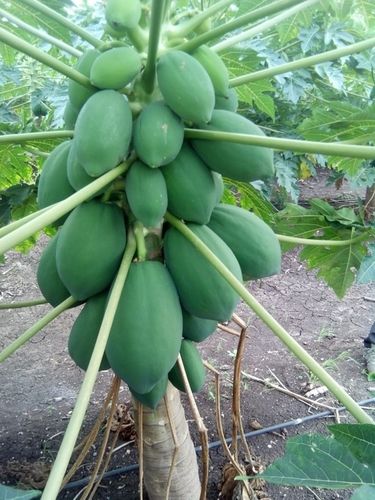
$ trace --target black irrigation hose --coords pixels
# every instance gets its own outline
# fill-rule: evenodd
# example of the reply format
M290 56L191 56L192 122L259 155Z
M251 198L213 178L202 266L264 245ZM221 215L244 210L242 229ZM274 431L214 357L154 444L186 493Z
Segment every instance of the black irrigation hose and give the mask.
M310 415L285 422L246 433L244 437L249 438L286 428L300 425L305 422L332 415L335 412L329 410L312 415ZM118 468L105 472L103 476L103 479L138 470L139 466L138 464L131 465ZM67 483L63 488L63 490L78 488L86 485L90 482L90 477L85 478ZM208 448L211 449L217 448L222 444L220 440L209 443ZM375 397L358 402L359 405L364 405L375 402ZM200 452L203 448L199 446L195 448L195 452ZM346 409L345 407L338 407L335 411L342 411ZM225 440L228 444L232 442L232 438L228 438ZM241 439L239 435L237 439Z

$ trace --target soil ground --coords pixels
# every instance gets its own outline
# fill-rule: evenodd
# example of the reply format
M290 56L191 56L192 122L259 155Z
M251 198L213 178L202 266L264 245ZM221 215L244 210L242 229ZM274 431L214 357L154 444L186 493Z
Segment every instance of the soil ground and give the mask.
M55 457L84 374L70 360L67 350L67 338L79 308L75 308L64 313L0 366L0 482L14 485L41 486L46 476L45 468ZM298 260L298 251L284 255L282 274L249 284L250 291L314 358L324 364L355 400L363 400L375 395L375 383L369 383L364 373L365 366L363 340L375 319L375 291L373 285L353 286L345 298L341 301ZM244 372L260 378L282 383L290 390L303 395L307 384L315 381L301 364L244 304L240 304L236 312L248 325L248 335L242 367ZM291 396L266 388L263 384L243 378L241 404L245 432L252 431L254 419L264 427L317 413L323 410L310 408ZM4 303L40 298L34 275L46 238L42 239L27 256L10 252L0 270L0 300ZM230 408L232 366L238 338L219 330L201 345L203 357L223 373L222 411L226 436L231 433ZM253 452L264 466L283 454L285 438L300 433L326 431L326 425L334 421L330 418L312 420L273 434L268 433L248 440ZM45 305L32 308L0 311L0 348L6 346L50 309ZM136 471L104 480L96 495L96 499L138 499L138 476ZM296 500L349 498L350 492L321 491L266 485L267 498ZM196 399L209 432L209 441L217 441L213 378L209 374L204 388ZM222 447L210 451L210 477L208 499L219 498L221 473L226 460ZM82 436L89 430L104 399L111 377L109 371L100 374L90 405ZM137 463L135 445L129 444L115 453L109 469ZM98 453L95 447L75 478L88 476ZM199 446L199 438L184 395L183 398L194 442ZM319 402L338 406L328 394L317 396ZM65 491L59 498L74 499L80 488ZM121 394L121 402L129 401L128 391L124 387ZM341 412L341 422L351 421L346 412Z

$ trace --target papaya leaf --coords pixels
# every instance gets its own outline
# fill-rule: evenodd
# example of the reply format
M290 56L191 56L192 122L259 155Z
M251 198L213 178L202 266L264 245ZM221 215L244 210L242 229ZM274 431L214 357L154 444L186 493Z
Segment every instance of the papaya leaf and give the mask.
M332 433L336 440L348 448L351 452L361 463L366 464L375 472L375 426L372 424L336 424L328 426L329 431Z
M371 243L373 244L368 245L368 253L363 260L359 269L356 281L360 284L369 283L375 281L375 243Z
M370 459L369 455L373 450L373 430L369 431L367 424L355 424L351 426L345 426L344 431L334 430L335 436L309 435L304 435L291 438L287 441L285 456L277 460L257 477L276 484L334 489L354 488L364 486L375 487L375 468L367 466ZM344 444L342 434L346 435Z
M362 486L356 490L355 491L351 497L351 500L369 500L373 498L375 498L375 486L363 485L365 486Z
M7 486L3 485L0 485L0 500L30 500L40 498L41 492L37 490L22 490Z

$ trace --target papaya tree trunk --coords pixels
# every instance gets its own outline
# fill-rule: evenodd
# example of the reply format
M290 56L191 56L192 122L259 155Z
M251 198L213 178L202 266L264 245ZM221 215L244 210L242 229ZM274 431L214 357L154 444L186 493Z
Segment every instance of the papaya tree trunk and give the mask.
M139 436L140 465L142 461L144 482L150 500L199 500L201 489L197 459L182 405L179 391L169 384L164 398L154 411L133 401L135 418ZM138 431L142 426L142 432Z

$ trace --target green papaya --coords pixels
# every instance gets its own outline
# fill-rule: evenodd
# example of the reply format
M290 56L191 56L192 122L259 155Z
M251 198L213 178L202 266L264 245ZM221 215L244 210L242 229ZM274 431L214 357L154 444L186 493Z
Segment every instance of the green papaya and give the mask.
M105 11L105 18L108 24L116 31L122 31L129 28L131 29L136 27L140 21L142 8L140 0L107 0Z
M165 376L156 384L150 392L144 394L140 394L129 388L133 397L145 406L152 409L156 409L159 403L164 396L166 392L168 383L168 378L169 377Z
M125 187L128 203L135 217L147 227L157 227L160 223L167 209L168 200L167 197L167 187L163 175L159 169L152 169L140 161L136 161L131 167L126 176Z
M95 60L90 71L90 80L93 85L100 89L112 89L117 90L123 88L128 84L140 73L142 64L140 56L136 50L131 47L114 47L100 54Z
M108 293L106 292L90 297L75 321L70 333L68 343L68 350L71 357L76 364L83 370L87 370L103 319L107 303L107 297ZM99 370L108 370L110 366L104 353Z
M69 100L72 106L78 110L80 110L89 97L93 95L96 91L96 88L89 88L82 85L72 80L69 80L68 89ZM87 49L78 60L74 68L85 76L89 78L90 74L91 67L96 58L100 55L100 51L93 49Z
M202 388L205 381L206 371L199 351L192 341L184 339L182 342L180 352L181 357L189 384L192 392L199 392ZM181 391L186 392L184 383L178 363L176 363L171 370L168 375L169 380L175 387Z
M221 200L223 196L225 188L223 178L220 173L214 172L213 171L213 176L215 185L216 197L216 204L220 203Z
M217 321L209 319L200 318L193 316L183 309L182 308L183 320L183 338L196 342L200 342L204 340L213 333L216 329L217 325Z
M47 207L63 200L72 195L75 191L69 182L67 174L67 160L72 141L69 140L64 142L59 145L52 151L43 165L41 173L39 178L37 195L38 207L41 209ZM66 214L54 223L58 226L63 223L67 216Z
M102 90L91 96L84 105L77 119L74 139L76 143L76 150L77 158L89 175L95 177L99 176L115 167L127 156L132 132L132 114L126 98L121 94L113 90Z
M238 144L226 141L193 140L192 143L194 149L206 164L213 170L218 172L227 177L237 180L248 182L267 179L274 175L273 156L273 150L266 148L252 145L242 144ZM202 124L201 127L207 130L212 130L236 133L257 135L264 136L263 132L259 127L249 120L235 113L224 110L214 110L211 121L208 125Z
M172 276L179 294L182 306L192 315L202 318L210 319L222 322L229 320L239 300L239 296L221 275L193 245L190 241L175 228L170 228L165 232L164 243L164 255L166 264ZM238 280L242 281L242 276L239 264L230 248L208 227L195 224L187 224L187 226L223 263L234 275Z
M36 117L40 118L46 116L48 113L49 109L48 107L43 100L39 99L32 99L31 102L31 108L32 114Z
M77 191L81 189L95 180L95 178L87 174L87 173L83 167L78 161L76 153L76 144L73 138L73 141L68 155L67 162L67 174L69 182L73 188ZM105 186L92 197L98 196L104 193L108 186Z
M280 273L281 265L281 251L279 242L275 234L269 226L261 219L254 214L239 207L225 204L220 204L214 209L208 226L231 248L239 263L243 274L244 280L257 279Z
M214 89L216 95L226 97L228 96L229 84L229 73L223 61L218 54L206 45L201 45L191 54L206 70L212 82Z
M71 295L61 280L58 273L56 263L56 251L57 241L59 234L56 234L49 242L47 246L44 249L39 262L37 270L37 282L40 290L44 298L54 307L58 305Z
M159 167L170 162L176 157L180 150L184 139L184 127L180 118L172 112L170 108L161 102L153 102L144 108L134 124L134 132L133 137L135 150L140 159L150 167Z
M203 224L207 223L215 206L217 197L214 179L212 173L188 144L184 143L177 157L171 163L161 168L166 183L168 195L168 210L174 215L185 220Z
M157 65L157 76L160 90L167 105L179 116L185 121L196 123L205 123L210 121L215 102L215 95L213 86L210 78L207 72L199 62L192 56L184 52L176 50L172 50L163 54L160 58Z
M127 30L126 29L120 30L116 30L111 27L107 22L106 25L104 27L104 32L112 37L118 40L122 38L126 38L127 34Z
M63 120L64 120L64 124L67 129L74 129L75 124L79 113L79 110L72 105L70 101L68 101L64 109Z
M115 205L101 202L97 200L92 200L74 208L61 229L57 244L56 253L57 270L62 281L73 297L79 300L84 300L106 289L111 283L117 271L125 248L126 238L123 214L119 207Z
M238 99L236 91L234 88L229 88L227 94L227 96L216 95L215 104L215 109L219 109L226 110L234 112L236 112L238 108Z
M106 353L112 369L121 378L137 393L142 394L150 392L161 379L166 376L176 361L179 352L182 339L182 315L177 292L171 277L164 265L157 261L144 261L131 264L121 295L106 348Z

